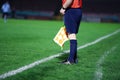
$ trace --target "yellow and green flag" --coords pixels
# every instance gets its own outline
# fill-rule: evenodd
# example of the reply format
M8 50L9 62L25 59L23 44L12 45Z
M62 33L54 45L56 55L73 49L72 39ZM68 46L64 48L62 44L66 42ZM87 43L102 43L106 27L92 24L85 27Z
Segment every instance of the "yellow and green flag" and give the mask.
M67 35L66 28L65 27L61 27L57 34L56 35L53 40L54 40L54 42L58 44L60 47L63 47L64 43L68 40L69 40Z

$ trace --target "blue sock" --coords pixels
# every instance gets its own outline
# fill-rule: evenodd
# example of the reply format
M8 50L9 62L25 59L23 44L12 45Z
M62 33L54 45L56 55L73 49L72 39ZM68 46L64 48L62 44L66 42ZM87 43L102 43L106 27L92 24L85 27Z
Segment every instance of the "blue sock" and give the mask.
M73 62L75 62L77 57L77 40L70 40L70 53L68 59L68 61Z

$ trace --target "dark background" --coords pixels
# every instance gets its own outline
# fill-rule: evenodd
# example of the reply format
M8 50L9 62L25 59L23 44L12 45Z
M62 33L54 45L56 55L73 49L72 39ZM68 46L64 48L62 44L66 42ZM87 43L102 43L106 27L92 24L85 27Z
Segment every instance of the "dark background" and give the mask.
M17 10L25 10L40 11L58 11L61 5L61 0L8 0L10 3L13 9L14 8ZM113 14L116 13L120 13L120 0L83 0L83 12L88 13L106 13L111 14L109 13ZM0 8L2 5L5 1L6 0L0 0Z

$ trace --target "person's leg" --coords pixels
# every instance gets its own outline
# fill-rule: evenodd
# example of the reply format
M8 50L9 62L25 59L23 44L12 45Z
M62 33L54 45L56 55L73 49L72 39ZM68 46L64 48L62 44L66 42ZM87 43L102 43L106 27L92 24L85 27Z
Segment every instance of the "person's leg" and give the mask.
M70 53L66 61L65 60L65 64L74 63L76 63L77 59L77 43L76 34L78 33L80 21L82 16L81 14L81 10L79 9L71 9L71 8L67 10L64 16L64 21L67 33L68 33L68 37L70 41Z
M70 34L68 34L68 36L70 40L70 53L68 59L68 61L72 62L70 63L75 63L76 62L77 54L77 43L76 34L74 33Z
M4 13L4 21L6 24L7 20L7 13Z
M68 34L68 38L70 39L70 53L67 59L68 60L63 61L64 64L71 64L76 63L77 57L77 43L76 34L74 33L70 34Z
M7 15L4 15L4 21L6 24L7 20Z

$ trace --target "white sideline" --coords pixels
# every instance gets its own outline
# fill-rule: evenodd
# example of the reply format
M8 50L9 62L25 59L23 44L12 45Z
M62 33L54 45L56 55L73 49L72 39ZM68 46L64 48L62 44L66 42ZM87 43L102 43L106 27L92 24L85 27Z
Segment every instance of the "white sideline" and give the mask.
M26 70L34 67L35 66L47 61L52 59L56 57L58 57L65 53L69 53L69 50L65 50L64 53L59 53L55 55L50 56L46 58L36 61L28 65L26 65L17 69L10 71L0 75L0 79L3 79L17 74L22 72ZM78 47L78 50L82 49L89 46L99 42L102 40L107 38L120 32L120 29L119 29L114 32L105 36L99 38L92 42L86 44L82 46Z
M94 74L94 79L92 80L102 80L103 76L103 72L101 71L103 71L102 67L103 69L102 64L103 64L106 57L116 49L116 47L113 47L109 50L104 52L104 53L98 61L96 67L95 76Z

